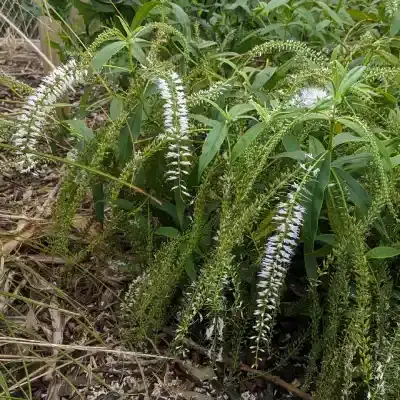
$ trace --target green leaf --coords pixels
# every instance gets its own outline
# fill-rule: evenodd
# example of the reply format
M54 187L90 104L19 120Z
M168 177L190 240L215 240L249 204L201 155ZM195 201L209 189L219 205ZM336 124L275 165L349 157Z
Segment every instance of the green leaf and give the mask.
M119 16L117 16L117 17L125 31L126 35L129 37L131 34L132 33L130 28L126 21L122 18Z
M123 108L123 100L119 98L115 97L117 98L113 98L110 104L110 116L111 120L117 120L121 113Z
M329 255L332 251L332 245L327 245L322 247L310 254L310 256L317 258L325 257Z
M136 141L140 134L142 117L142 104L138 104L135 109L132 116L128 120L124 127L121 129L119 139L119 164L123 167L126 163L132 157L133 149L133 145L135 141Z
M141 25L142 22L152 10L156 7L161 4L160 1L148 1L150 2L146 2L142 5L139 8L136 12L131 24L131 29L134 30Z
M295 136L291 135L287 134L289 135L285 135L282 139L282 143L285 148L287 152L298 151L296 150L301 150L301 147L297 140Z
M320 120L324 120L329 121L330 119L331 118L327 115L323 113L314 112L310 113L306 113L305 115L301 117L301 121Z
M350 15L352 19L358 22L361 21L373 21L377 22L377 19L375 15L373 14L368 14L362 11L354 9L348 9L347 11L349 15Z
M190 255L187 259L187 260L184 267L186 273L192 282L196 281L197 277L197 273L194 262L193 255Z
M342 96L346 94L349 89L357 82L361 79L361 77L365 70L365 66L356 66L346 73L340 84L338 89L337 94Z
M394 15L393 20L390 27L390 36L396 36L400 29L400 9L398 9Z
M163 211L172 217L177 226L178 224L179 226L179 220L177 210L175 205L171 203L167 202L163 202L162 204L157 204L156 202L152 202L152 205L159 209Z
M306 206L306 213L304 221L304 249L305 253L304 258L307 275L309 279L315 279L317 275L317 268L316 257L312 254L314 251L314 244L318 227L320 213L322 208L323 201L326 188L329 182L331 163L331 153L329 152L323 160L317 177L309 183L310 199Z
M79 133L85 141L89 141L94 138L94 134L92 129L86 126L85 122L82 120L66 120L65 122L73 129Z
M210 119L202 115L198 114L190 114L189 117L207 126L213 127L213 128L219 125L220 123L220 122L216 120Z
M295 160L304 161L306 157L305 153L301 150L296 150L294 151L288 152L284 152L272 157L273 158L290 158Z
M156 235L165 236L165 237L174 238L178 237L180 234L178 230L176 228L172 227L159 227L155 232Z
M277 69L277 67L272 67L268 66L258 73L257 74L252 85L252 89L257 90L263 87L270 79L274 74Z
M178 221L178 225L181 231L184 231L185 213L186 205L181 195L177 190L174 194L175 202L176 213Z
M336 167L332 167L333 173L337 173L337 174L345 183L348 195L350 200L360 209L363 214L365 214L372 203L371 197L361 184L355 179L347 172L341 169Z
M232 119L235 119L240 116L251 110L254 110L254 105L247 103L243 104L238 104L234 106L230 109L228 113Z
M361 138L364 137L365 133L365 131L363 127L357 122L349 118L345 117L341 118L338 118L337 121L338 122L351 129L358 134Z
M127 45L125 41L117 41L107 45L98 52L94 57L92 61L92 66L94 70L99 70L116 54L123 48Z
M397 156L391 157L391 162L393 167L395 167L399 165L400 165L400 155L395 155Z
M341 27L343 27L343 22L344 22L337 13L330 8L329 5L321 1L317 1L316 4L318 4L319 7L324 10L329 17L333 20Z
M323 145L318 139L311 135L309 137L309 153L313 155L313 156L317 156L325 151L325 149Z
M235 161L256 139L265 129L265 122L259 122L250 128L241 136L239 138L232 150L232 161Z
M9 391L7 382L3 374L0 374L0 387L5 395L6 395L6 398L12 400L17 398L15 397L13 397Z
M199 49L203 49L208 48L213 46L218 45L218 43L213 41L202 40L196 44L198 48Z
M124 210L129 211L133 210L135 207L133 203L125 199L116 199L114 202L115 205L120 208Z
M373 249L369 251L365 256L369 259L380 259L391 258L400 255L400 249L391 247L380 246Z
M332 162L332 166L347 170L355 170L365 168L368 164L373 158L372 154L367 152L346 156L341 157Z
M270 0L266 5L265 4L263 8L266 13L268 13L276 8L277 8L288 3L290 1L288 0Z
M318 235L315 237L315 241L320 241L326 243L330 245L333 245L336 237L334 234L320 234L322 235Z
M200 179L202 174L207 166L215 157L228 134L228 125L225 121L225 123L220 123L213 128L208 134L206 139L203 145L202 153L199 160L198 171L198 178Z
M227 10L234 10L240 7L242 8L249 13L251 12L247 4L248 2L248 0L236 0L235 3L231 4L227 4L224 8Z
M242 43L251 38L254 36L255 36L259 37L267 34L272 31L276 30L283 27L284 25L280 23L276 23L274 24L270 24L264 28L258 29L259 30L254 30L243 38L240 43Z
M146 56L144 52L140 46L139 43L132 43L131 48L133 58L135 58L141 64L145 65L147 61L146 60Z
M333 141L333 147L336 147L344 143L351 142L356 142L365 141L365 139L357 136L355 136L347 132L345 132L334 136Z
M103 224L104 222L105 197L103 187L103 183L98 183L92 186L92 196L93 196L96 219Z
M185 11L177 4L173 3L170 3L175 14L176 20L176 21L182 25L184 32L186 37L190 39L191 35L191 30L190 26L191 26L189 17Z

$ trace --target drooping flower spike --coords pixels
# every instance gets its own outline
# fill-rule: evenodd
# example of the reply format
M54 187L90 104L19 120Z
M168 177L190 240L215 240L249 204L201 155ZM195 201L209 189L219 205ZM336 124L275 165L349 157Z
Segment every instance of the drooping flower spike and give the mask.
M259 353L265 351L263 348L269 341L275 315L278 309L280 292L286 273L288 265L290 264L295 253L304 219L305 212L305 208L301 203L307 199L308 193L305 186L308 180L313 178L317 169L310 168L305 167L307 179L303 179L300 185L296 183L292 184L292 191L288 193L286 201L278 204L276 214L273 219L277 226L275 234L269 238L266 244L264 257L261 262L261 268L259 275L257 306L254 314L256 318L256 322L254 327L256 334L250 338L255 342L251 347L255 355L255 365L260 361L260 357Z
M12 138L12 143L21 150L17 152L18 160L15 167L22 172L28 172L33 170L37 164L37 156L28 152L37 150L37 145L39 137L43 136L43 130L47 121L49 114L54 110L53 106L61 97L65 95L70 88L77 84L84 82L87 71L80 68L74 59L71 60L55 69L51 74L44 78L41 84L27 100L23 108L22 114L19 119L19 128Z

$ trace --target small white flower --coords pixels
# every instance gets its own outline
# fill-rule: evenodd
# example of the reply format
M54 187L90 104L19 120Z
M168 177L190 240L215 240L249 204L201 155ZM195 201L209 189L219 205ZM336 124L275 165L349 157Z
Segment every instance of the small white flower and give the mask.
M329 98L329 95L326 89L315 87L308 87L302 89L300 93L296 95L289 101L289 105L297 107L312 108L319 101Z

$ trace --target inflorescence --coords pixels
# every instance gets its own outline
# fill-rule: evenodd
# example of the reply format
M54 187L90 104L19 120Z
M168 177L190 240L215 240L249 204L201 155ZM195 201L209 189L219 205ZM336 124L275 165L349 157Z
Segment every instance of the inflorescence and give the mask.
M20 127L15 133L12 138L12 143L19 149L18 152L19 159L16 163L16 168L22 172L28 172L33 170L37 164L37 157L29 151L37 151L38 138L43 134L43 129L46 123L48 115L53 111L54 104L67 92L69 88L76 84L83 83L87 71L79 68L75 60L71 59L67 63L56 68L51 74L44 78L41 85L28 97L23 109L22 114L19 119Z
M181 79L177 73L173 72L170 75L168 80L160 78L156 81L162 97L165 102L164 107L164 124L167 138L170 143L168 147L168 151L166 157L168 161L167 180L175 183L171 190L179 190L181 194L190 197L183 176L190 173L186 170L191 164L187 158L191 156L189 147L184 143L188 141L188 131L189 127L187 105L184 90Z
M324 100L329 98L329 94L325 89L316 87L306 87L301 90L299 94L296 95L290 100L289 105L293 106L305 108L311 108L315 106L318 101Z
M272 323L278 307L280 291L286 273L287 267L290 264L295 252L304 218L305 208L300 203L304 195L305 189L303 184L294 183L292 186L294 190L288 194L286 202L282 202L278 205L278 209L277 213L273 219L277 224L276 233L267 242L264 256L261 263L261 270L259 273L260 280L257 286L259 289L257 303L257 307L255 311L256 323L254 327L256 334L250 338L256 343L251 347L255 354L255 361L256 365L260 361L259 352L264 352L261 344L269 342L269 338L272 328ZM308 173L312 173L311 168Z

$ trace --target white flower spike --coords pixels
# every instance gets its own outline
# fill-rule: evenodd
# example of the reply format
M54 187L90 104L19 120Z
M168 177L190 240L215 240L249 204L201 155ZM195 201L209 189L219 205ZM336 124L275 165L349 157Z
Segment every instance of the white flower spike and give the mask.
M254 313L256 319L256 323L254 327L256 334L251 339L256 343L252 347L255 354L255 363L257 364L260 360L259 352L264 352L261 345L268 342L274 316L276 313L279 302L280 290L286 274L287 267L294 256L304 218L305 208L298 203L303 196L303 185L295 184L290 186L295 189L288 194L286 202L281 202L277 207L277 212L273 220L278 224L275 235L271 236L266 244L265 253L261 263L261 269L259 275L257 307Z
M36 149L38 138L43 135L43 131L49 114L53 111L53 106L68 90L76 84L83 83L87 72L86 70L81 70L74 59L70 59L67 63L56 68L51 74L44 78L41 85L37 88L33 94L29 96L23 108L22 114L19 119L20 127L12 138L12 143L22 150L17 153L18 157L16 164L16 168L21 172L25 173L33 170L37 163L37 156L28 152Z
M191 156L190 150L186 143L188 136L189 125L187 105L184 89L181 78L175 71L168 76L168 80L160 78L157 81L157 85L164 103L164 125L167 138L170 142L166 156L168 162L167 181L172 181L174 185L171 190L179 190L181 194L187 197L191 197L187 190L184 180L183 175L189 175L187 169L191 164L187 158Z

